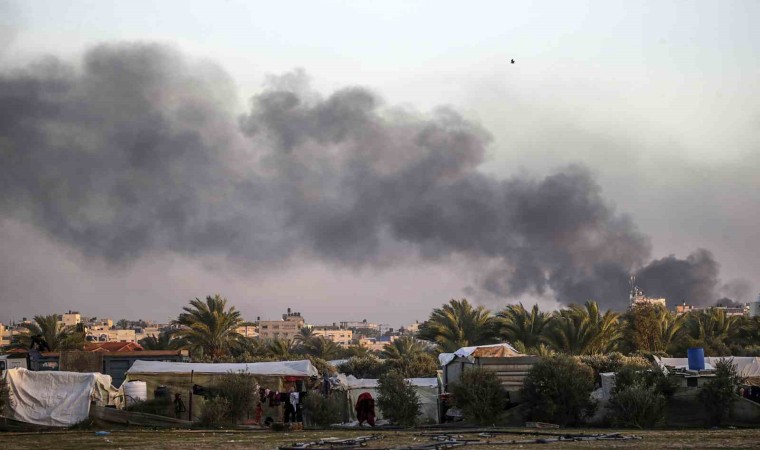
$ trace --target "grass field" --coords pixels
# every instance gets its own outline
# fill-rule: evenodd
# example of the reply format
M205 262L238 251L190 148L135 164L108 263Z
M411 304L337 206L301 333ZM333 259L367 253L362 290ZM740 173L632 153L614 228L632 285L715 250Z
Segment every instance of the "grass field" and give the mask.
M383 437L367 443L366 449L392 448L433 443L431 437L418 430L406 431L381 431L364 429L353 431L338 430L306 431L289 433L264 431L177 431L117 430L106 436L96 436L93 431L73 431L38 433L0 433L0 448L7 449L39 450L46 449L76 450L93 449L125 449L146 448L188 450L215 449L273 449L298 442L309 442L328 437L349 438L369 435L376 432ZM616 441L553 442L539 446L551 448L595 448L668 449L696 448L703 449L760 448L760 429L707 430L697 429L664 431L606 430L565 430L572 434L586 433L591 434L619 432L623 434L640 436L641 440ZM548 436L502 434L488 438L464 433L455 435L462 439L480 439L477 449L502 448L525 448L533 445L526 443L505 444L512 440L522 441L537 438L552 438ZM536 430L513 429L512 432L528 432ZM547 430L547 434L563 430ZM490 441L492 445L482 445Z

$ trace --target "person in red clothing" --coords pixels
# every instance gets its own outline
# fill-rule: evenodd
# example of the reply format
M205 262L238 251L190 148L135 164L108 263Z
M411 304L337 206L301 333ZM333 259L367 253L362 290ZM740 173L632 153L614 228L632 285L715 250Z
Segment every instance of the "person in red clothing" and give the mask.
M369 392L363 392L358 398L355 407L360 427L366 421L370 426L375 427L375 415L374 400Z

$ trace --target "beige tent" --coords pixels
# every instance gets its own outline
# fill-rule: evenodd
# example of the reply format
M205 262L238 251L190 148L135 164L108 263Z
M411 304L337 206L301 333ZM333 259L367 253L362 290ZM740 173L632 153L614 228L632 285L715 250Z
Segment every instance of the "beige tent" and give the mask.
M318 370L308 360L252 363L192 363L149 361L137 360L127 372L126 381L143 381L147 382L148 399L153 399L155 390L160 386L166 386L172 395L180 393L188 410L182 419L195 420L199 418L204 404L203 396L191 395L194 385L210 387L225 374L234 373L246 373L252 375L260 387L276 391L284 391L297 382L319 376ZM264 417L269 416L277 419L281 413L278 407L271 407L265 401L264 408ZM192 397L192 417L190 417L190 403Z

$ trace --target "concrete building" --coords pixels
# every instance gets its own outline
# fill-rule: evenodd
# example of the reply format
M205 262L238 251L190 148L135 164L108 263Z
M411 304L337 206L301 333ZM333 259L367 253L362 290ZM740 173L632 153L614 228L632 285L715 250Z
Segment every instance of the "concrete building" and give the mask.
M293 312L288 308L287 313L282 315L282 320L268 321L259 321L259 339L265 340L268 339L284 339L291 342L305 325L305 321L299 312Z
M77 325L77 324L81 323L82 319L80 313L75 311L70 311L62 315L62 321L64 326L68 326L72 327Z
M353 334L352 330L334 326L312 326L312 332L315 337L322 337L342 346L346 347L352 344L353 338Z
M6 346L10 344L11 342L11 331L2 323L0 323L0 347Z
M255 338L259 336L258 327L252 324L247 325L242 325L235 330L240 334L245 337L251 338Z
M374 352L379 352L383 350L386 345L391 343L397 339L397 336L383 336L376 338L362 338L358 340L358 345L367 349Z

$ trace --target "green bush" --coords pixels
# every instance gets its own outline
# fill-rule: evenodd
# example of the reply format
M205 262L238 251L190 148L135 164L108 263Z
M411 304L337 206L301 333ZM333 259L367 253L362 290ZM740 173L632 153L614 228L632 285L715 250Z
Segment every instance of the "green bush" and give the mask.
M339 366L338 371L347 375L352 375L357 378L366 378L377 379L378 377L388 371L383 361L376 357L372 356L365 356L363 357L352 357L345 363Z
M218 397L213 397L205 400L199 421L202 426L211 427L217 427L230 424L231 411L232 411L230 402L226 398Z
M601 354L585 355L576 357L578 361L592 368L595 382L600 382L600 373L617 372L624 366L635 367L643 369L649 368L653 365L645 358L638 356L626 356L618 352L612 352L605 354Z
M736 392L739 385L743 383L744 379L738 375L737 366L733 363L733 359L721 359L716 364L716 376L706 383L699 393L699 398L707 410L709 418L710 425L720 426L730 414L731 407L737 398Z
M223 375L219 383L216 388L219 396L225 399L229 402L230 414L230 418L232 422L236 423L247 418L247 415L253 412L257 401L258 391L258 385L254 376L247 373L242 372L238 373L231 373Z
M464 371L458 382L452 383L450 387L454 405L461 410L466 421L482 425L498 423L506 408L506 395L495 372L484 368L477 367Z
M394 369L398 370L405 378L418 378L435 377L438 366L437 358L432 355L426 353L414 354L411 358L406 358L398 360L385 361L386 370Z
M595 411L596 403L589 397L594 388L594 372L589 366L580 363L573 358L563 355L543 359L532 367L525 380L522 392L525 408L526 418L530 420L555 423L562 425L578 425Z
M615 386L613 390L613 395L619 391L638 384L648 388L652 388L657 393L662 395L666 398L671 397L675 392L679 383L676 377L667 375L658 367L653 367L649 369L643 369L637 365L625 365L616 372L615 379Z
M304 413L307 419L313 424L321 427L325 427L337 423L341 422L341 407L340 402L336 395L331 395L327 397L314 392L304 398L303 404L304 408Z
M5 412L5 408L8 403L9 397L9 388L7 383L4 378L0 378L0 415L3 415Z
M378 395L377 404L383 412L383 416L395 424L404 427L411 427L417 424L417 417L420 412L421 403L413 386L405 380L402 374L395 370L391 370L379 377L378 384Z
M664 395L658 392L654 386L649 386L644 382L640 381L617 390L610 400L608 407L611 410L613 422L617 425L622 426L630 426L638 428L651 428L664 419L666 404L666 399Z

